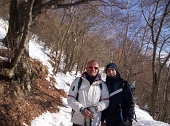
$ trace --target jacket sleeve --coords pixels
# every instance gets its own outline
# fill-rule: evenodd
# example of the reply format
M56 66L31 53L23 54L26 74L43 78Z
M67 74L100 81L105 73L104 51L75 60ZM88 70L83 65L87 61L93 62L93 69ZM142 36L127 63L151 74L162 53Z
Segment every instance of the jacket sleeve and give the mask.
M78 82L80 78L79 77L75 79L72 83L70 87L67 99L68 105L75 111L79 112L81 107L83 107L83 105L79 102L76 100L78 89Z
M101 99L96 106L97 106L98 110L98 111L102 111L108 107L109 103L109 92L107 87L105 83L102 81L102 88L101 95Z
M126 105L126 110L127 108L126 114L126 118L130 119L131 121L133 119L135 112L134 107L135 109L135 105L133 96L131 92L130 87L128 83L126 83L125 86L124 96Z

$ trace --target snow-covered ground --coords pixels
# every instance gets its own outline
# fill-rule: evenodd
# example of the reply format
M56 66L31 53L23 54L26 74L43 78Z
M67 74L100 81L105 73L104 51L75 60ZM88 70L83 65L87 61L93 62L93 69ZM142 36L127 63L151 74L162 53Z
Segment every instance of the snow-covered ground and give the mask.
M66 98L63 98L63 102L67 108L65 107L60 107L60 109L59 113L51 113L48 111L37 117L31 122L31 126L70 126L73 124L70 122L71 118L71 114L70 116L71 108L67 105L67 101ZM48 49L47 52L44 50L43 46L37 43L36 40L37 39L32 39L29 44L30 46L29 54L30 52L30 57L35 58L41 61L44 65L48 66L50 74L49 73L49 77L52 72L52 67L48 61L48 59L51 59L45 54L48 53ZM139 106L136 105L135 109L137 118L137 122L133 121L133 126L170 126L169 124L162 122L153 120L153 118L145 111L140 109ZM67 94L69 89L68 83L71 84L71 83L75 78L75 77L80 75L81 74L76 75L74 74L74 70L73 72L64 74L62 73L58 73L55 77L58 84L57 83L56 87L64 90ZM4 21L0 19L0 39L4 38L7 31L7 24L3 22ZM0 48L2 47L2 43L0 41ZM103 73L102 75L103 79L105 76Z

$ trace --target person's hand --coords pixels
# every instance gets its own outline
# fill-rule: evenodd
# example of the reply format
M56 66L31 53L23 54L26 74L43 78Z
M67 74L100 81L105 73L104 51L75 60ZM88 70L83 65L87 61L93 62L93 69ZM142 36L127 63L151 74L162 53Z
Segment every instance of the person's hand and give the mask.
M132 126L132 120L126 119L125 118L122 122L121 126Z
M101 122L101 126L106 126L106 123L102 121Z
M88 117L92 118L93 117L93 113L86 108L82 108L80 111L82 114L83 115L86 117Z
M88 108L90 112L91 111L93 114L97 113L98 108L96 107L98 106L92 106Z

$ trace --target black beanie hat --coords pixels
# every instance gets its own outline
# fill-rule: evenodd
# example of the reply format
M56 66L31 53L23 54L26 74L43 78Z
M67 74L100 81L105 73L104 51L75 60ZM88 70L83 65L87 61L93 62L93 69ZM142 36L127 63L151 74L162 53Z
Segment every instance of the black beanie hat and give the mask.
M118 73L118 69L115 63L110 63L108 64L107 64L105 73L106 72L107 74L107 69L110 68L114 68Z

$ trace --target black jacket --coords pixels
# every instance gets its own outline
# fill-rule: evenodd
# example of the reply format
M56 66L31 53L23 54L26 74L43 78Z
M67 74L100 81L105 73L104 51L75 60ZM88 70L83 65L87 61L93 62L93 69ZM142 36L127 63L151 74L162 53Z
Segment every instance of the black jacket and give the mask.
M115 77L106 77L106 83L110 94L119 89L120 92L118 93L117 93L109 98L110 101L109 106L107 109L102 112L102 116L101 121L106 121L107 126L114 126L114 123L117 122L121 122L122 120L120 114L120 112L122 109L123 119L128 119L132 121L134 114L134 110L135 104L134 102L132 93L131 93L129 84L120 77L120 75ZM123 89L121 92L121 88Z

